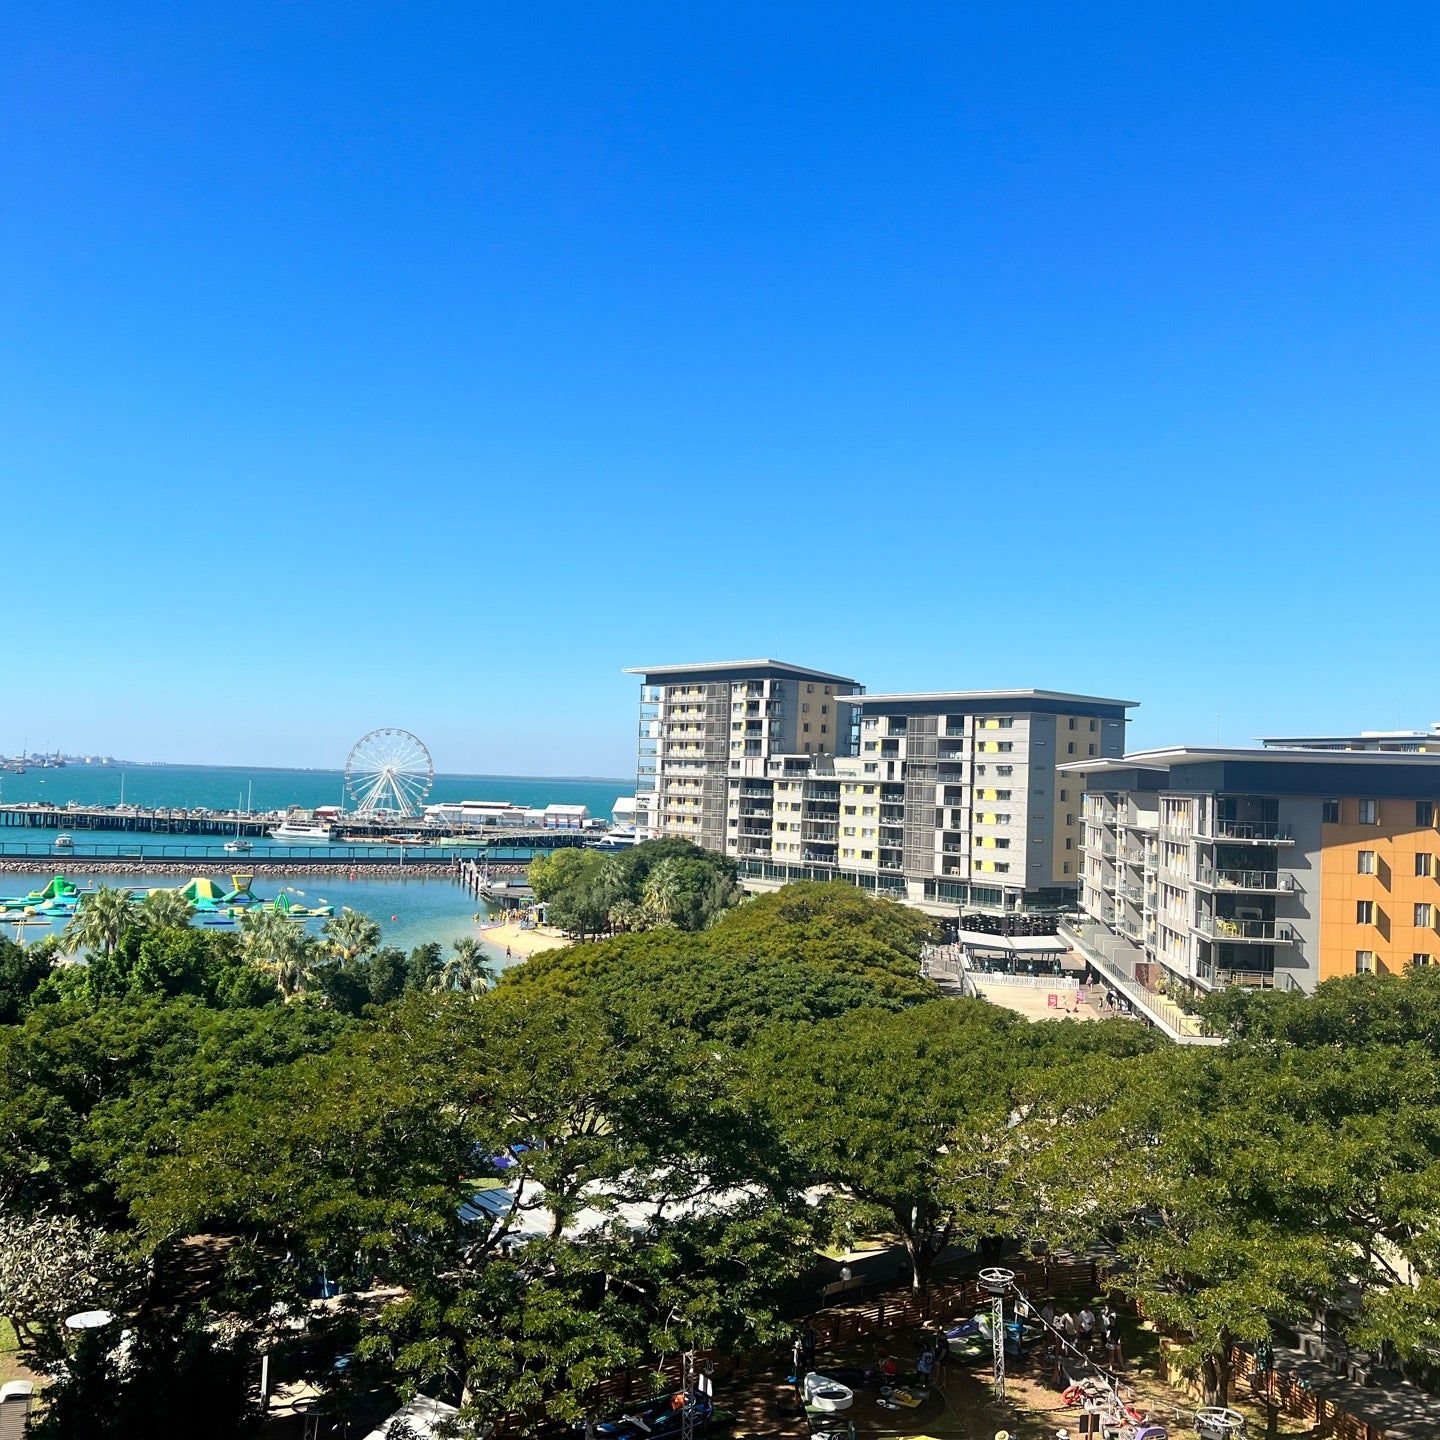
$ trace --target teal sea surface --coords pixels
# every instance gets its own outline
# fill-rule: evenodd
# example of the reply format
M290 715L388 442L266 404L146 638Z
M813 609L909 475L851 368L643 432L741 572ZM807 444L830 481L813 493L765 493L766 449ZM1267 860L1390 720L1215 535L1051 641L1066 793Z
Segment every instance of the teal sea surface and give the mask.
M283 891L294 902L311 908L327 904L359 910L379 922L383 944L409 948L433 941L447 947L466 936L483 939L480 923L489 917L487 908L450 878L340 878L282 875L256 876L250 888L259 899L268 901ZM180 876L124 873L120 875L80 875L73 878L87 886L102 884L128 888L173 888L185 883ZM0 898L22 897L45 886L46 876L32 873L11 873L0 870ZM32 942L56 932L51 925L31 924L18 931L12 926L0 927L4 937ZM504 949L485 945L488 955L504 967ZM308 933L319 934L324 921L315 918L305 922ZM199 866L201 873L216 874L216 866ZM56 873L65 873L63 862L56 864ZM221 926L222 933L236 927Z
M112 805L123 802L143 808L232 810L238 805L260 811L343 803L343 772L232 767L68 765L0 775L0 803ZM353 879L280 874L257 877L252 889L266 900L282 889L303 903L343 905L367 913L381 924L383 942L409 948L432 940L448 946L461 937L480 935L476 917L485 918L486 910L450 875L421 878L371 876L361 867ZM230 856L223 851L224 837L88 830L75 832L76 850L96 854L143 855L146 860L193 864L196 874L241 872L257 861L342 861L342 854L319 847L295 847L257 837L250 853ZM586 805L593 816L609 822L616 799L634 792L633 780L588 778L437 775L427 803L468 799L502 801L535 808L554 803ZM51 847L55 831L0 826L0 848L12 855ZM0 897L22 896L43 886L45 877L32 873L5 873L0 853ZM131 886L174 886L183 882L174 875L149 875L138 872L76 879ZM26 926L22 938L33 941L51 932L47 926ZM65 872L67 853L55 852L54 873Z
M80 805L115 805L123 801L143 808L234 809L238 804L259 811L341 804L353 809L353 803L345 793L343 771L154 765L134 766L67 765L59 768L29 767L25 774L0 773L0 802L8 804L46 802L62 807L72 801ZM436 774L427 803L472 799L509 802L537 808L553 803L586 805L592 814L608 822L616 799L634 793L634 777L625 779Z

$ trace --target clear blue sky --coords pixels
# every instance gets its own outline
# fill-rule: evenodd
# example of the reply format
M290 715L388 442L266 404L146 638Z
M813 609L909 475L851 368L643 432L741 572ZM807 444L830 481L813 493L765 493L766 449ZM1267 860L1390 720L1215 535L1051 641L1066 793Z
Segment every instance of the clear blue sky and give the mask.
M618 773L632 765L635 689L621 665L768 654L851 673L877 689L1045 685L1136 697L1135 745L1440 719L1433 664L1440 334L1440 12L1430 5L684 5L350 4L11 4L0 24L0 455L7 645L0 740L182 760L326 765L372 724L403 724L427 738L441 769Z

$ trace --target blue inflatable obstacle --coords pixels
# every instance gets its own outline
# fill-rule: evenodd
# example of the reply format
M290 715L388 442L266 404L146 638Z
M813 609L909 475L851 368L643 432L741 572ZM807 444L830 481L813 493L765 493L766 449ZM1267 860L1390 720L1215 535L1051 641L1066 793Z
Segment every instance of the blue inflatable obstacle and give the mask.
M703 1395L688 1396L678 1391L633 1407L615 1419L597 1424L594 1433L609 1440L661 1440L680 1435L687 1413L698 1428L705 1428L713 1415L713 1403L710 1397Z

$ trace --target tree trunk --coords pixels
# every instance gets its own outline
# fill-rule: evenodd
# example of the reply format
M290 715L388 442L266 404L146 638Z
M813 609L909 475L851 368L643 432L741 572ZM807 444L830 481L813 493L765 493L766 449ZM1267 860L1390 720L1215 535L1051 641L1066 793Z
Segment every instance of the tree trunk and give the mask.
M929 1276L929 1263L923 1243L915 1238L907 1236L905 1240L905 1246L912 1270L911 1283L912 1295L924 1314L928 1304Z
M1202 1380L1205 1404L1215 1406L1228 1405L1229 1401L1232 1363L1231 1358L1231 1342L1228 1329L1222 1327L1215 1350L1204 1358L1202 1365Z

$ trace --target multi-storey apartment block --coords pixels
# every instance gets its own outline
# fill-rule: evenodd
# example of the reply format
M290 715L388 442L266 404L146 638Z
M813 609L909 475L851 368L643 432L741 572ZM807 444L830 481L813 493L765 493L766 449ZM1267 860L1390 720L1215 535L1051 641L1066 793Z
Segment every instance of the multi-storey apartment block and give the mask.
M1106 978L1142 1002L1168 979L1199 993L1234 983L1312 990L1324 978L1433 963L1440 947L1440 754L1366 749L1173 749L1077 763L1061 773L1084 787L1083 918L1070 937Z
M865 696L850 679L767 662L638 670L642 677L640 791L653 809L647 834L682 836L737 857L743 882L761 889L800 879L841 879L945 915L967 910L1016 911L1073 904L1080 881L1080 783L1059 778L1058 766L1072 760L1123 754L1125 715L1134 702L1042 690L976 691ZM706 717L724 714L731 729L705 730Z
M793 754L802 760L847 751L853 743L854 698L861 688L850 678L764 659L760 660L636 668L626 672L642 677L637 786L637 828L644 838L680 837L714 850L727 850L727 780L744 761L765 761L774 754Z

